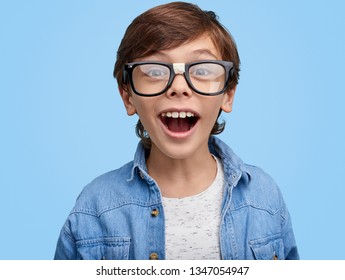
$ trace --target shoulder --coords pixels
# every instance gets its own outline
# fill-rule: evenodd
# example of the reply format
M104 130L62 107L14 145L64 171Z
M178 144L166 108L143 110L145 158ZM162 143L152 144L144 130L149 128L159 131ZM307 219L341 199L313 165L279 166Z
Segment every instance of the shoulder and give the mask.
M130 162L117 169L106 173L96 178L84 187L77 199L74 207L71 213L83 213L98 216L107 211L122 206L126 204L135 202L138 198L138 186L139 180L136 178L139 176L133 176L134 170L133 162Z
M243 169L246 174L242 176L237 185L234 189L234 199L238 208L242 205L248 205L271 212L272 214L278 212L284 207L284 203L281 191L274 179L262 169L256 166L244 164Z
M270 212L275 213L284 207L283 199L279 187L269 174L268 174L259 167L244 163L232 150L226 143L215 137L211 137L209 143L210 151L220 158L221 158L223 165L226 178L228 178L228 183L232 186L234 186L232 193L232 204L234 208L240 208L246 206L251 206L257 209L262 209Z

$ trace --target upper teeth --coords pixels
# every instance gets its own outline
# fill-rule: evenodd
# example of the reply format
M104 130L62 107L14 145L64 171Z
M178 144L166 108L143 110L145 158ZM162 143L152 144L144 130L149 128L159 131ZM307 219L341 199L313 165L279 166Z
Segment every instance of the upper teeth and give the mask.
M194 117L194 113L190 112L164 112L166 113L162 113L161 116L164 117L180 118L193 117Z

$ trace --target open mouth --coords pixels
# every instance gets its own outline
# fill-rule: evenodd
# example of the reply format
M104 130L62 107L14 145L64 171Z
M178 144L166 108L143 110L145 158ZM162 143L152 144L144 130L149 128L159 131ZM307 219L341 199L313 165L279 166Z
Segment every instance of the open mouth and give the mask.
M186 132L192 129L199 119L199 118L195 113L186 111L188 112L165 112L159 115L162 122L167 128L168 130L172 132L179 133Z

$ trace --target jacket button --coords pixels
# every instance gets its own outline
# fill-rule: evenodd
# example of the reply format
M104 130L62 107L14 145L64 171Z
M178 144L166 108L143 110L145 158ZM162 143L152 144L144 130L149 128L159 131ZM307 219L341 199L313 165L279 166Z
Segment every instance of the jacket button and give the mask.
M158 254L156 253L151 253L150 256L150 260L158 260Z
M159 214L159 210L158 209L154 209L151 211L151 215L154 217L157 217Z

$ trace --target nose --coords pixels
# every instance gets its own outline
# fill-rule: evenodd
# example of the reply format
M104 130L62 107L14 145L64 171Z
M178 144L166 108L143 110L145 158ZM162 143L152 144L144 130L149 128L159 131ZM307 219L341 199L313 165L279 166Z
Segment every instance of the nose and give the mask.
M188 97L192 95L193 94L192 90L189 86L183 74L176 74L173 81L171 85L168 89L166 94L168 97L179 96L183 96Z

